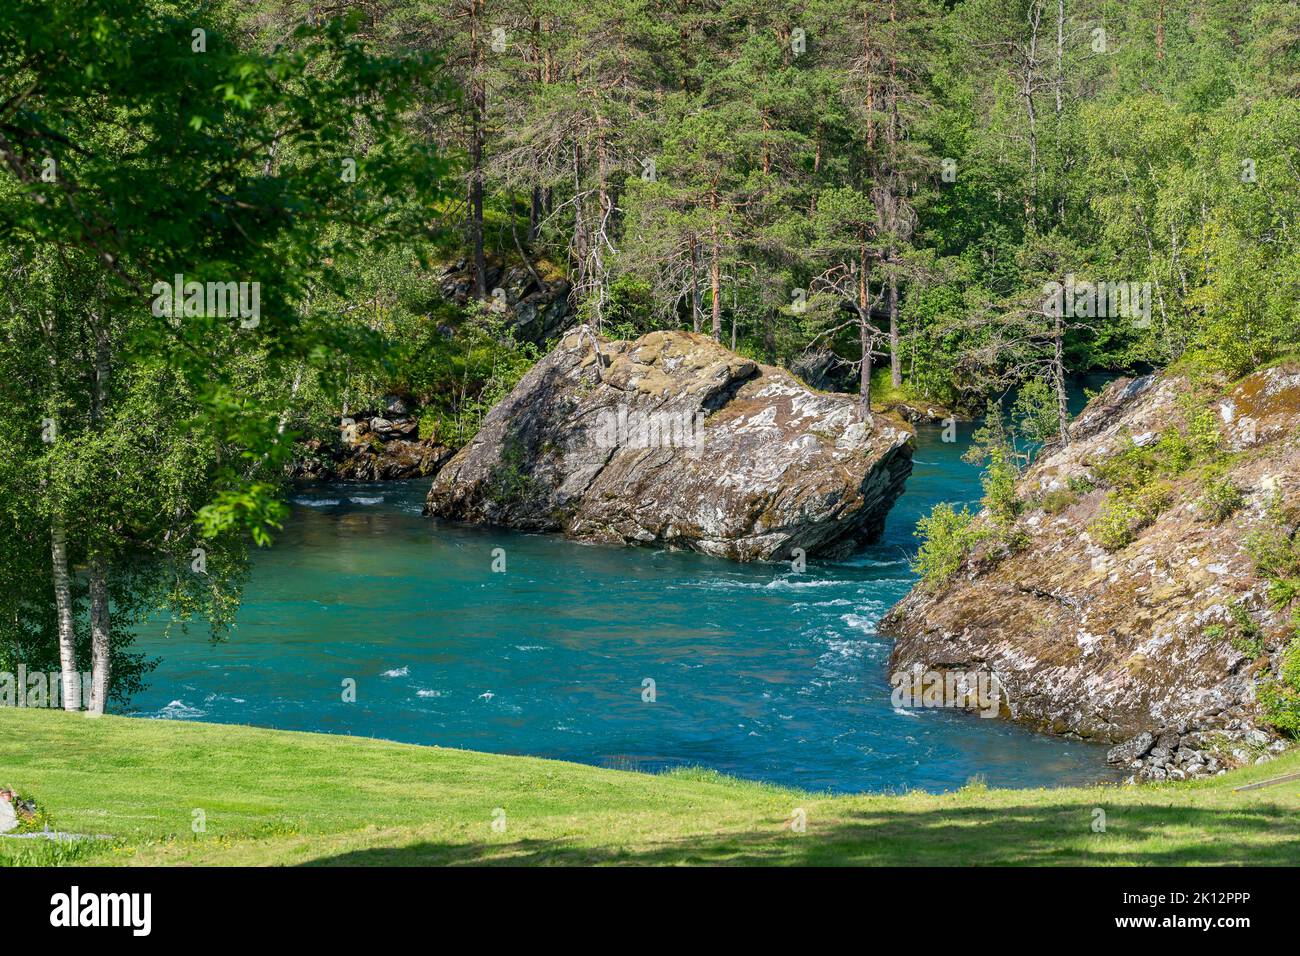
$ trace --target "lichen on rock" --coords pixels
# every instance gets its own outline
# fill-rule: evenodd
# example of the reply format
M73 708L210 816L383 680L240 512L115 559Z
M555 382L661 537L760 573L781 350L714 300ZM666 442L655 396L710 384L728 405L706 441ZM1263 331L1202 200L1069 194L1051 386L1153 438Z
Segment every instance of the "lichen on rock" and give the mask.
M1241 761L1236 749L1259 761L1275 751L1262 723L1255 693L1295 634L1289 614L1271 604L1246 542L1277 507L1294 515L1300 506L1300 369L1285 365L1257 372L1210 400L1177 374L1117 380L1096 397L1072 425L1070 444L1050 448L1021 476L1016 490L1025 507L1017 522L1018 547L1012 554L991 545L975 548L957 573L937 587L918 587L884 617L880 632L895 639L892 668L985 668L995 673L1007 692L1010 716L1037 729L1119 743L1111 760L1144 779L1174 779L1211 773ZM1192 406L1203 423L1212 411L1217 444L1211 467L1160 475L1158 504L1115 541L1098 541L1099 522L1117 494L1107 486L1107 464L1128 449L1156 448L1182 427ZM1234 497L1225 508L1206 509L1207 485L1232 488ZM1265 744L1252 750L1232 744L1209 754L1205 740L1238 741L1261 734ZM1245 620L1250 639L1235 633Z
M584 326L569 332L486 417L475 439L440 470L429 493L425 513L447 519L561 533L585 540L687 549L739 560L785 559L801 548L806 555L842 556L877 538L911 470L913 430L894 415L868 415L853 396L813 392L788 372L737 355L707 337L685 332L653 332L631 342L606 341Z

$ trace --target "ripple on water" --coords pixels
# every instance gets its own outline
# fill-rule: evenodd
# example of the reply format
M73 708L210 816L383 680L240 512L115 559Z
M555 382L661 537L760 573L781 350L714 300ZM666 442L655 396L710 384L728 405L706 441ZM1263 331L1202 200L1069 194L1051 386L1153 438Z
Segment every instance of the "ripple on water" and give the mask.
M915 545L911 529L941 491L960 498L979 494L974 470L959 462L960 448L936 443L925 456L941 463L914 474L913 487L891 514L882 543L847 561L811 562L802 574L783 564L740 565L684 552L579 545L561 538L455 526L419 517L428 482L319 486L297 492L292 518L274 547L258 553L231 638L213 645L196 629L164 639L161 627L141 630L141 649L162 661L132 705L143 715L336 732L479 750L528 754L653 771L687 764L814 790L954 789L980 773L993 785L1022 786L1091 782L1108 776L1103 749L1035 737L1015 727L946 712L899 712L891 704L887 670L890 644L875 632L880 617L911 585L906 556ZM348 679L356 680L356 703L343 703L339 688ZM496 547L506 551L507 572L491 571Z

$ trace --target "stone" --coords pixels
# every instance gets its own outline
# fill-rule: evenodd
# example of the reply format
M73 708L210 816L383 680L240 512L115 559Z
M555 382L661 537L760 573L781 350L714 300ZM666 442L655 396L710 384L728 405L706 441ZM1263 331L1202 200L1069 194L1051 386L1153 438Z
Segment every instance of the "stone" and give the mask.
M790 370L798 377L812 388L823 391L843 391L851 386L853 375L852 368L830 349L822 347L802 354L792 364Z
M1117 764L1133 762L1146 755L1151 749L1155 742L1155 736L1149 732L1144 732L1108 751L1107 756L1108 762Z
M357 422L345 421L341 428L341 440L345 445L354 446L362 443L363 426L359 426Z
M386 417L393 419L399 419L404 418L410 414L412 406L406 398L400 395L390 393L384 395L381 401Z
M653 332L631 342L605 341L584 326L567 334L486 417L473 441L440 470L428 494L425 513L444 519L560 533L583 540L692 550L738 560L783 560L801 549L805 556L843 557L876 540L911 471L914 432L904 421L890 414L867 415L854 395L815 393L786 370L760 364L731 352L708 337L685 332Z
M940 585L918 586L882 618L878 633L895 641L889 671L941 669L948 661L976 661L997 674L1014 705L1008 715L1038 730L1119 743L1146 731L1171 738L1161 744L1173 754L1186 734L1202 730L1253 731L1260 715L1256 687L1262 674L1248 665L1222 628L1231 607L1244 599L1268 646L1278 646L1292 630L1285 613L1259 599L1267 586L1241 542L1266 519L1258 494L1229 521L1215 522L1201 518L1202 485L1192 480L1172 482L1169 506L1124 546L1105 551L1087 529L1103 515L1110 490L1096 465L1113 458L1131 436L1158 436L1185 425L1184 403L1195 387L1176 371L1136 380L1116 379L1094 398L1071 425L1069 445L1048 444L1015 486L1024 507L1015 527L1024 542L1013 554L993 544L977 545L959 572ZM1268 475L1300 475L1300 361L1290 360L1243 377L1220 396L1256 423L1259 439L1249 455L1227 459L1225 476L1242 489L1259 489ZM1041 488L1097 485L1078 492L1065 521L1042 508ZM1300 483L1287 480L1276 485L1284 512L1300 512ZM1241 749L1249 751L1270 745L1265 734ZM989 515L976 520L987 529Z
M317 481L363 481L400 480L432 476L452 455L454 450L442 445L433 437L426 440L418 440L418 421L394 422L394 427L382 433L369 431L365 422L347 423L345 418L338 443L332 446L312 438L298 447L291 471L292 477Z
M489 263L486 272L487 289L494 291L499 288L502 294L501 299L494 295L490 301L501 304L501 317L517 341L541 345L551 341L571 324L576 316L570 302L571 284L564 279L539 279L531 269L518 266L505 268ZM472 268L467 261L463 260L448 265L439 281L440 292L444 298L458 305L469 304L474 291L475 282ZM454 330L441 324L438 331L448 338L454 337Z
M7 833L17 829L19 822L16 810L12 802L4 796L0 796L0 833Z

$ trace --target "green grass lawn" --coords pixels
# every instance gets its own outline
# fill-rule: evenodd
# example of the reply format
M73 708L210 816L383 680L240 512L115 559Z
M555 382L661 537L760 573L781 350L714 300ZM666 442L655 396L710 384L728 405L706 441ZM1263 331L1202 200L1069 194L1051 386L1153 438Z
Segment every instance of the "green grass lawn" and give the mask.
M0 709L0 783L37 797L61 830L112 836L111 840L65 844L0 839L0 863L161 864L711 864L1300 864L1300 781L1238 793L1234 786L1300 770L1300 752L1210 781L1145 786L1011 791L972 786L948 795L832 797L745 782L697 770L652 776L545 760L415 746L358 738L206 724ZM793 831L789 820L797 807L806 812L806 832ZM206 816L206 833L191 832L196 809ZM505 810L505 832L493 832L493 813ZM1105 833L1092 829L1097 808L1105 811Z

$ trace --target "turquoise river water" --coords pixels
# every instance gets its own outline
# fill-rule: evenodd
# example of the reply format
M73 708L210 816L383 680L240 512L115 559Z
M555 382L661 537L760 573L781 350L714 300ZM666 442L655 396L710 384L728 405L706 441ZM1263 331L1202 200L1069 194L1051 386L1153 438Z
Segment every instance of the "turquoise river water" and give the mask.
M973 502L980 496L977 471L959 459L971 432L965 425L956 443L943 443L938 427L920 429L914 471L879 544L844 562L810 562L806 573L794 574L788 564L742 565L689 553L584 545L560 538L440 524L419 516L427 482L303 486L294 492L292 518L273 547L258 554L231 639L214 645L200 627L164 638L159 629L143 632L139 645L162 661L132 705L135 714L367 736L648 771L692 764L751 779L837 792L953 789L978 776L992 785L1024 787L1113 779L1099 746L1036 735L1001 721L936 709L907 711L893 707L886 672L891 643L875 633L879 618L914 582L908 566L916 520L938 501ZM505 549L506 572L491 571L495 548ZM344 680L356 680L356 702L343 701ZM645 679L655 681L655 701L642 700Z

